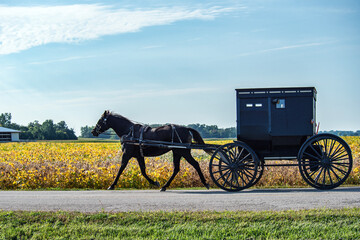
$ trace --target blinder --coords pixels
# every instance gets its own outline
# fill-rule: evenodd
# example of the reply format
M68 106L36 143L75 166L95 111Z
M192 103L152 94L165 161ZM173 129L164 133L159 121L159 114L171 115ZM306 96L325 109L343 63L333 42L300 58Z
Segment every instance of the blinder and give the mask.
M103 119L101 124L97 123L95 127L95 131L98 135L104 132L103 130L101 133L101 128L106 126L107 122L107 120L108 116L105 116L107 117L103 117L105 118Z

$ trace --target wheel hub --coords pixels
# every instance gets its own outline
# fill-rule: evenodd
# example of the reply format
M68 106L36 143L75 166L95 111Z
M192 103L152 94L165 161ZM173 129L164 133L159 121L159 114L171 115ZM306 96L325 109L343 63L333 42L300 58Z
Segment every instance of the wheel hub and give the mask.
M234 170L238 168L238 164L235 163L231 163L229 167L231 170Z
M329 158L325 156L325 157L322 158L322 166L327 168L331 166L330 165L331 162Z

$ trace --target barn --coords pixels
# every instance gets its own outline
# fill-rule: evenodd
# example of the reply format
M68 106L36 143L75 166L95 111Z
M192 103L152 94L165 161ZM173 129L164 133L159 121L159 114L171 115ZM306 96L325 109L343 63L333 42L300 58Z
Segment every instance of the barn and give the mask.
M0 142L21 141L19 137L20 131L7 128L4 127L0 127Z

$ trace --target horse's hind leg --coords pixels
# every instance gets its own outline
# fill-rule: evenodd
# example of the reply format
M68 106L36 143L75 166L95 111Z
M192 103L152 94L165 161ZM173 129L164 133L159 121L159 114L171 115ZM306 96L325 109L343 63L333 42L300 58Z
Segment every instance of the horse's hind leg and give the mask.
M166 188L170 186L171 183L177 174L180 170L180 160L182 156L174 152L173 153L173 158L174 168L173 173L169 180L166 183L161 189L161 191L166 191Z
M160 187L160 183L158 181L154 181L148 177L147 173L146 172L146 168L145 164L144 157L138 157L137 160L139 164L141 171L142 175L146 178L149 183L154 185L158 187Z
M120 176L126 167L128 163L131 158L132 157L125 153L124 153L122 157L121 166L114 181L108 189L109 190L114 190Z
M190 150L186 150L183 155L186 160L195 168L201 180L201 181L206 188L209 189L210 186L209 185L206 181L206 180L202 172L198 162L192 157Z

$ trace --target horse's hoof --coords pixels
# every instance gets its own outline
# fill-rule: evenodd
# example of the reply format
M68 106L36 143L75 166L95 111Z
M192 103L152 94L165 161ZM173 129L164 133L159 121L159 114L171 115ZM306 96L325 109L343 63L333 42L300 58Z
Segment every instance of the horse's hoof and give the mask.
M160 191L162 192L166 191L166 188L164 187L162 187Z
M205 187L209 190L210 189L210 185L209 184L205 184Z
M160 183L157 181L153 183L155 184L153 185L157 185L155 186L160 187Z
M110 186L107 190L114 190L116 188L114 186Z

